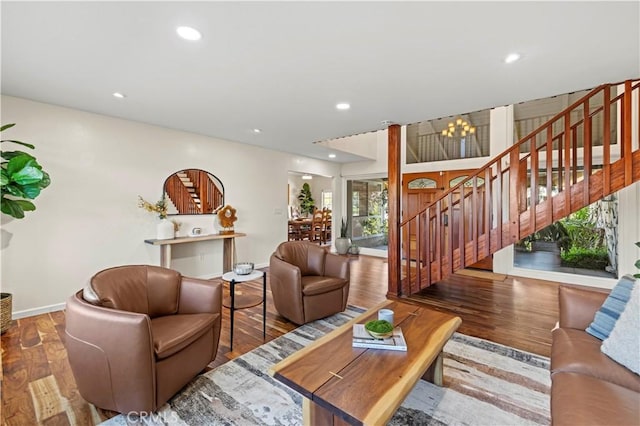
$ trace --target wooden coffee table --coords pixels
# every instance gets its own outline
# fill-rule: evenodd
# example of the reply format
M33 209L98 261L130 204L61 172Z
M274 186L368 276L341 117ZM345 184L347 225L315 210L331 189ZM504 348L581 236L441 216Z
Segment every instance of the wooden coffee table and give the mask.
M384 425L389 420L419 379L423 378L442 386L442 349L461 322L460 317L397 301L385 301L275 365L268 371L272 376L303 395L303 416L305 425L351 424ZM408 352L356 348L352 348L352 324L377 319L377 311L382 308L392 309L395 314L395 325L401 327L408 347Z

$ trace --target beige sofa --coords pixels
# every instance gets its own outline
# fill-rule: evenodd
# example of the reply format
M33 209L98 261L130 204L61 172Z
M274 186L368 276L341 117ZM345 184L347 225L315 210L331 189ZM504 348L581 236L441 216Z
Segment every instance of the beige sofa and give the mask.
M602 341L584 331L593 320L595 314L607 297L609 292L572 286L561 286L559 290L560 317L559 326L552 332L551 375L552 380L551 397L551 408L552 424L557 425L640 425L640 376L611 359L600 350Z

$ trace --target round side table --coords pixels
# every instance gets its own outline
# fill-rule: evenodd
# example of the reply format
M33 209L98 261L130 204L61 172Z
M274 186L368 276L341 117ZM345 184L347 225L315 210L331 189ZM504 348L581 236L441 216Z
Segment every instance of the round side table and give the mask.
M234 318L235 310L255 306L261 303L263 304L263 340L266 336L266 273L262 271L254 271L249 274L241 275L231 271L223 274L222 279L229 283L230 297L223 298L223 306L230 308L230 350L233 350L233 340ZM263 286L262 299L257 296L241 294L236 295L235 289L236 285L240 283L259 279L261 276L263 280Z

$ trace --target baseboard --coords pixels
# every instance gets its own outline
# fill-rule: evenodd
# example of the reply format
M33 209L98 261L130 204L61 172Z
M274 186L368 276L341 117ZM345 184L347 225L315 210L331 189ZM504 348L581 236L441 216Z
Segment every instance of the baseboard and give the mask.
M36 308L35 308L12 312L12 319L14 320L46 313L63 310L66 304L64 303L55 304Z

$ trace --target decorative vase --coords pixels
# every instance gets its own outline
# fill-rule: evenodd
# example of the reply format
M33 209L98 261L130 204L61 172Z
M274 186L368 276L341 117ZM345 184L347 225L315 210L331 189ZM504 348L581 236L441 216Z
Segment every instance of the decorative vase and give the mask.
M175 233L174 224L170 220L166 219L161 219L160 223L157 224L157 239L171 239L175 237Z
M350 238L342 237L338 237L340 238L336 238L335 243L337 253L342 255L347 253L351 245L351 241Z

